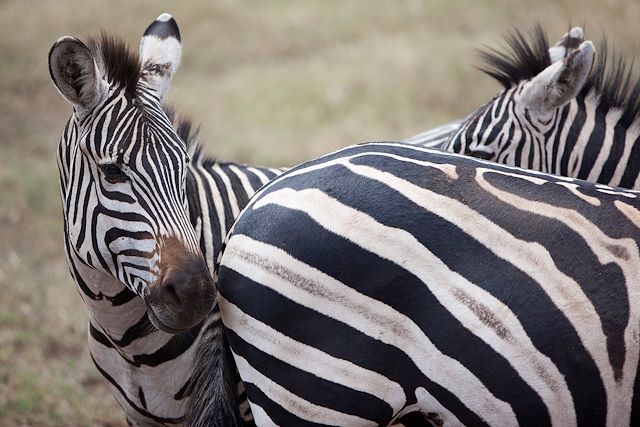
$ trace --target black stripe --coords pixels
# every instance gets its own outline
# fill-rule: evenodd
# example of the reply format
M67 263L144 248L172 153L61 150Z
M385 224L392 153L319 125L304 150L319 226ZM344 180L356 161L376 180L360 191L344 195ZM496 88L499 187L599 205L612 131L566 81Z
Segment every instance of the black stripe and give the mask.
M589 135L588 139L584 148L582 163L580 169L575 177L582 179L587 179L592 169L603 146L605 133L605 127L606 111L604 111L600 108L596 108L594 119L596 124Z
M631 141L625 141L627 128L625 128L618 120L613 128L612 144L611 147L610 152L604 164L599 177L597 177L597 182L604 183L610 183L617 167L621 160L626 143ZM630 183L630 185L623 186L627 188L632 188L635 183Z
M94 363L97 369L102 376L106 378L119 393L126 401L130 407L143 416L155 421L159 423L172 424L177 424L182 422L182 418L169 418L159 417L151 413L135 404L126 394L120 385L104 370L100 366L92 356L91 356Z
M157 37L163 40L169 37L173 37L179 41L181 41L180 33L176 22L173 17L166 21L155 21L151 24L147 28L142 36L147 36L152 35Z
M320 426L321 424L310 422L302 419L285 410L266 396L260 389L253 384L245 382L245 386L247 391L247 395L250 396L250 401L263 408L273 422L277 425L286 426L306 427Z
M577 106L577 111L571 123L567 123L570 127L566 138L564 151L560 153L561 157L560 164L560 170L554 170L554 172L564 176L572 176L569 172L569 161L573 150L578 141L582 129L586 121L587 116L586 109L586 104L584 96L579 96L576 98Z
M165 344L156 351L150 354L142 354L133 356L135 364L150 366L154 367L177 358L186 352L193 344L198 336L202 323L189 330L175 335Z

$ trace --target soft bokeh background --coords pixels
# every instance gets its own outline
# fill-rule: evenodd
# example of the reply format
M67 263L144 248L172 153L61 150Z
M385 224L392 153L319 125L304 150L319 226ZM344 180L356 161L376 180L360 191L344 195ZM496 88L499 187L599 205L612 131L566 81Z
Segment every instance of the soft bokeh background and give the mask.
M587 36L598 40L605 31L612 43L633 56L639 34L640 2L603 0L544 0L520 2L504 0L362 1L198 1L165 3L149 1L53 1L0 0L0 425L69 426L82 425L123 426L123 416L90 361L86 348L86 313L67 271L63 253L55 149L71 107L57 93L49 79L46 62L49 48L60 35L85 36L102 28L121 35L135 47L143 30L161 12L168 11L176 17L183 35L183 61L168 97L171 103L201 124L208 152L221 159L272 166L292 165L337 148L367 140L397 140L466 114L498 90L498 85L475 70L474 48L484 45L496 46L511 25L525 29L539 20L555 42L570 24L586 26Z

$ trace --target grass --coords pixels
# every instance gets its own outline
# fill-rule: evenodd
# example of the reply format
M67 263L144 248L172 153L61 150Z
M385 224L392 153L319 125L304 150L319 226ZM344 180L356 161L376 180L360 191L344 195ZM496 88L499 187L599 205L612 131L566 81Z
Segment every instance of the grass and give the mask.
M172 3L171 9L182 30L184 57L169 95L170 102L202 124L202 138L209 153L221 159L276 166L291 165L346 145L367 140L401 139L470 112L499 89L495 83L475 70L474 48L484 45L496 46L511 25L526 29L539 20L554 41L570 24L587 24L586 33L597 39L606 28L611 43L628 52L635 52L640 3L605 0L515 2L504 0L370 1L296 1L272 0L260 2L205 1ZM80 37L107 28L136 46L146 25L169 6L151 1L6 1L0 2L0 90L0 291L0 426L45 426L124 425L124 418L89 359L86 348L86 313L67 272L62 249L61 218L54 150L71 108L53 89L45 62L49 48L58 37L69 34Z

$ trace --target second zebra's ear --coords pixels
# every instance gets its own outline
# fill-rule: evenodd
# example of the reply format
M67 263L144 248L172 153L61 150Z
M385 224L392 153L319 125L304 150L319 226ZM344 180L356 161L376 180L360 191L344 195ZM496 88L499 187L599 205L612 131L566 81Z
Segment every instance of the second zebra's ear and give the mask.
M525 85L521 95L521 100L525 107L542 115L550 114L557 108L567 103L577 95L584 85L591 70L594 61L595 51L593 44L589 41L585 41L565 58L549 66Z
M548 50L551 62L554 63L567 57L578 48L584 41L584 33L582 27L573 27L566 33L563 36L555 45Z
M150 24L145 31L141 40L140 49L140 54L142 63L141 74L141 78L152 91L157 95L158 99L162 100L169 88L172 77L177 70L179 66L181 58L181 42L180 33L175 19L169 13L163 13Z

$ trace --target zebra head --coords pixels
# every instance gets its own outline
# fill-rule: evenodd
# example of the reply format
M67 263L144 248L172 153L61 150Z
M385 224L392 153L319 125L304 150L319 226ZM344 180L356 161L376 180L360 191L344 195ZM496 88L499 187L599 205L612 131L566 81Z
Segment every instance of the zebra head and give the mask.
M533 43L528 42L520 32L516 31L506 39L512 51L505 54L492 50L481 53L487 67L483 71L501 83L506 89L468 116L446 146L446 150L502 163L546 171L545 159L546 155L545 142L558 118L561 108L575 98L586 83L594 61L595 51L592 41L583 41L582 28L574 27L554 46L549 49L546 36L540 27L536 27L533 33Z
M196 326L213 307L215 290L187 213L186 180L189 160L184 142L178 136L160 103L179 64L181 53L180 34L175 20L168 14L162 14L148 27L142 38L139 57L121 41L105 34L92 38L85 44L76 38L62 37L53 46L49 54L49 67L51 78L62 96L73 104L73 114L62 137L58 157L67 251L73 271L77 264L90 269L93 281L105 285L99 292L107 294L125 286L144 300L150 322L165 332L175 333Z

